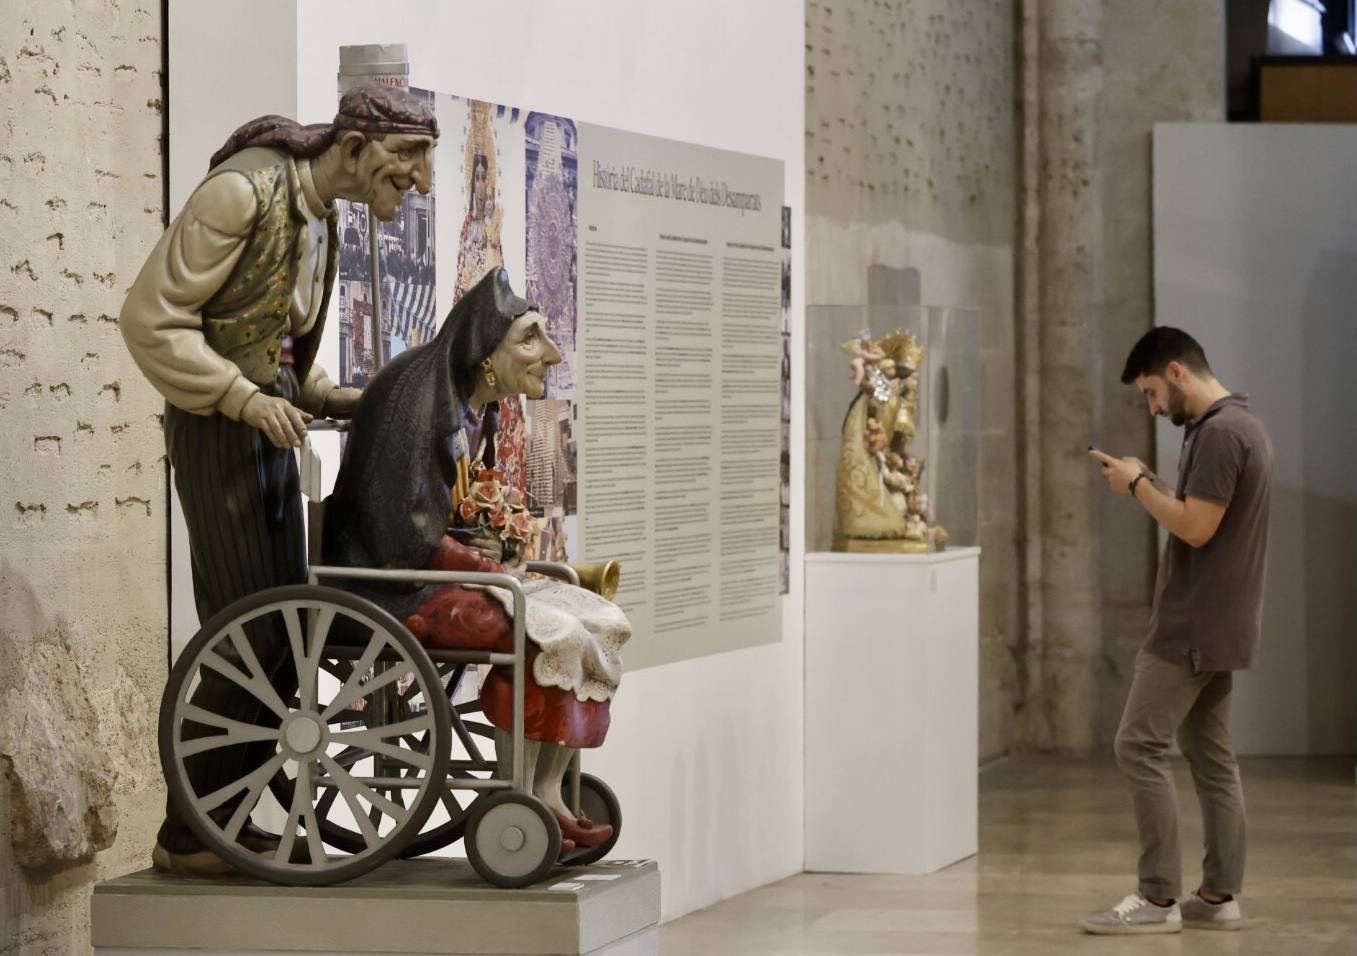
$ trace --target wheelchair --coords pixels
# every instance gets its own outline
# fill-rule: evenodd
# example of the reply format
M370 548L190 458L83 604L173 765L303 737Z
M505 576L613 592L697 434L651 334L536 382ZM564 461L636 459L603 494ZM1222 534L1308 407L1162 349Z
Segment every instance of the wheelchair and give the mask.
M556 866L590 865L606 856L621 835L621 807L606 783L581 771L578 752L566 777L565 796L572 809L614 829L607 843L561 856L562 835L554 814L525 785L529 769L524 766L525 598L520 582L510 574L365 569L308 564L308 583L268 588L231 604L202 625L173 666L162 698L158 731L160 757L171 801L202 844L245 874L286 886L322 886L351 880L397 857L419 857L463 841L466 857L483 880L498 887L520 888L540 881ZM333 585L342 581L472 585L500 587L512 594L513 653L424 648L396 618L370 600ZM475 699L477 667L509 665L513 676L513 731L496 733ZM323 514L318 461L308 439L300 450L302 488L309 514L308 553L318 555ZM225 763L227 782L198 793L188 769L194 757L212 752ZM204 680L231 683L237 705L230 715L215 712L194 699ZM529 561L527 570L581 583L570 565ZM253 849L240 841L248 833Z

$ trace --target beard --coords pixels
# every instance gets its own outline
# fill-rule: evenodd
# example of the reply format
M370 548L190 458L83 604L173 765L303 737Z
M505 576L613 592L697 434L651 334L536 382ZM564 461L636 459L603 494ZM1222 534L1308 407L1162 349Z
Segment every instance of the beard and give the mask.
M1187 422L1186 400L1183 392L1171 382L1167 382L1168 394L1168 413L1170 420L1174 426L1181 427Z

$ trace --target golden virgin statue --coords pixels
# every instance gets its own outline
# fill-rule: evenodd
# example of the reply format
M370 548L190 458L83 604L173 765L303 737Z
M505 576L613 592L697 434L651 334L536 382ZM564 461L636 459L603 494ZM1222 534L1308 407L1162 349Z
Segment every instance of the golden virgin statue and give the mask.
M929 549L930 533L927 495L923 486L924 460L910 453L909 446L916 433L919 372L926 353L913 334L898 329L876 342L866 330L840 347L852 357L850 365L857 392L843 423L837 472L834 547L835 551L890 553L924 552ZM946 538L939 527L931 533L935 544L940 547Z

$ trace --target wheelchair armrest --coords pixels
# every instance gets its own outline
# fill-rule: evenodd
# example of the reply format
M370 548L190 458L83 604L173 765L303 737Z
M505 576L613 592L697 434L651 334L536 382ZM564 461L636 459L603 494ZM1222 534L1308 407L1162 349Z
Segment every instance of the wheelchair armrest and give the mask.
M554 562L526 562L527 570L562 579L597 594L607 600L612 600L616 595L620 581L620 566L615 560L598 564L566 564Z
M578 573L572 566L563 563L546 561L529 561L524 564L527 571L536 573L560 579L578 587L582 585Z

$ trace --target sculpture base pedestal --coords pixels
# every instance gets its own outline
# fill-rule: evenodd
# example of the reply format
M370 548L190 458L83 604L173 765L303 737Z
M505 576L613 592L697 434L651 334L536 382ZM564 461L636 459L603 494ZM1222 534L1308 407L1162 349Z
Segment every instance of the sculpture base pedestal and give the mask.
M558 870L550 880L524 890L503 890L485 885L464 860L429 859L392 862L346 884L319 888L282 887L247 879L208 882L161 875L149 869L97 884L93 892L91 940L96 956L249 954L376 953L391 956L439 953L484 956L530 956L559 953L598 956L655 956L658 952L657 925L660 913L660 873L654 861L608 861L594 866Z
M805 867L808 871L927 874L977 852L978 697L978 548L959 548L922 555L883 555L812 552L805 557L805 656L806 670Z
M834 553L891 554L922 554L930 551L927 542L908 539L871 539L836 536L833 541Z

